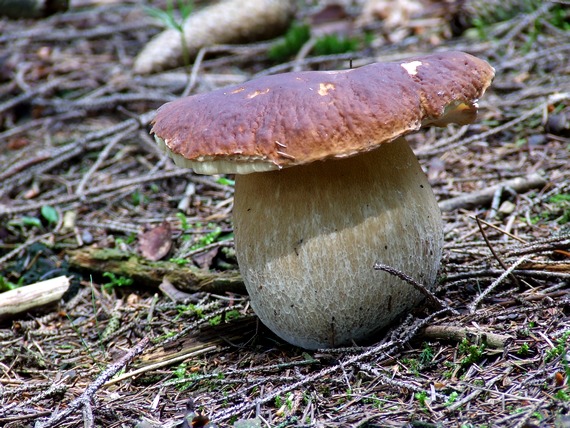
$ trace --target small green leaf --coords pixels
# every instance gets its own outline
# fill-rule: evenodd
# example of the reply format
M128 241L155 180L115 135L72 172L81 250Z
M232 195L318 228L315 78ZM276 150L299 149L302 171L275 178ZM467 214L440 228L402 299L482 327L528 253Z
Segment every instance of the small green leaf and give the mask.
M41 222L39 218L35 217L23 216L21 219L21 224L24 226L28 226L41 228Z
M54 224L58 222L59 218L58 212L57 212L55 208L49 205L44 205L41 209L41 214L45 220L47 220L49 224Z
M222 185L233 186L235 185L235 181L224 177L219 177L216 181L217 183Z

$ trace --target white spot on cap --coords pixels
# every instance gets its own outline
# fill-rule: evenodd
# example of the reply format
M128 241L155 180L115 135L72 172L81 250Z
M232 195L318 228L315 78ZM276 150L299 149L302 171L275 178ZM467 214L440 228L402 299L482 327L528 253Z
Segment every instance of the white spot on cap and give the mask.
M401 66L407 71L409 75L413 76L417 74L417 68L422 65L422 61L411 61L413 62L406 63L402 63Z
M247 95L247 98L250 99L254 98L260 95L266 94L271 90L268 88L262 91L260 90L257 90Z
M320 83L318 93L322 96L326 96L329 92L330 90L334 90L335 88L334 84L330 83Z

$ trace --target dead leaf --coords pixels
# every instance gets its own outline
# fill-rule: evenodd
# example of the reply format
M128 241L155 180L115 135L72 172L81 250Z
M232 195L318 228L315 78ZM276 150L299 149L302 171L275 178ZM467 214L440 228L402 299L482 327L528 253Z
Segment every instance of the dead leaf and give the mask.
M139 250L142 256L149 260L154 261L160 260L168 254L172 246L171 227L169 222L165 221L162 224L141 234L138 239L139 243Z

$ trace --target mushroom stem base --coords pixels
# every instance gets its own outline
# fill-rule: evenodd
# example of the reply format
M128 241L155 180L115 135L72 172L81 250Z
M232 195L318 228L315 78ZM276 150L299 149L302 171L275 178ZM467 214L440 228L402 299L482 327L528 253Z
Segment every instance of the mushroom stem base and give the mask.
M380 262L404 272L429 288L434 284L440 261L443 241L440 211L430 186L415 156L404 139L400 138L375 150L349 158L326 161L275 171L236 176L234 218L236 251L241 272L255 311L263 323L283 339L293 344L310 349L340 346L368 339L403 313L410 310L422 300L421 294L410 285L385 272L374 270L374 264Z

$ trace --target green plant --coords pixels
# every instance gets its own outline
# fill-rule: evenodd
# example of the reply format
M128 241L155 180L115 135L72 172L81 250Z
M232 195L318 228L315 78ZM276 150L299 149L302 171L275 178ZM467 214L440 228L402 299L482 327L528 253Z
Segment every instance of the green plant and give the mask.
M548 21L554 26L564 31L570 31L570 12L566 6L566 8L561 4L555 4L550 11L550 15Z
M219 238L222 232L221 227L213 225L211 223L207 226L214 229L205 235L199 238L195 244L191 246L191 251L197 250L213 243Z
M139 189L137 189L132 193L131 198L131 200L134 206L137 207L143 204L144 203L145 204L149 202L149 198L144 195Z
M108 291L106 292L111 292L114 288L119 287L129 286L133 284L133 279L128 277L115 275L113 272L104 272L102 277L108 278L110 281L102 285L103 290Z
M434 355L434 351L430 345L428 343L424 342L422 346L422 350L420 354L419 360L421 365L425 366L429 364L433 361Z
M317 55L331 55L357 51L360 44L359 39L354 37L342 37L335 34L330 34L319 37L316 41L312 51Z
M171 258L169 261L172 263L174 263L180 266L184 266L191 262L187 259L179 258Z
M444 404L444 405L448 407L449 406L456 402L459 395L456 391L452 391L454 392L451 392L446 401Z
M283 398L279 395L277 395L274 400L275 407L277 408L281 408L283 404Z
M204 316L203 310L202 308L192 304L189 304L185 305L177 305L176 308L178 312L178 314L175 318L175 320L177 320L183 315L194 315L199 318L203 318Z
M59 219L59 215L55 208L49 205L43 205L41 209L41 214L44 219L51 225L57 223Z
M464 368L468 367L471 365L480 361L484 353L485 347L484 343L479 345L473 344L466 338L459 343L458 349L459 353L463 355L460 361L461 366Z
M310 27L307 25L293 24L288 30L281 41L274 44L269 48L268 55L269 59L276 62L281 62L296 54L301 48L310 38Z
M422 408L427 409L427 403L428 395L427 391L421 391L414 394L415 399L418 400L419 403Z
M565 224L570 222L570 194L558 194L550 197L548 200L549 203L554 205L554 210L550 213L549 218L556 218L557 224Z
M218 184L230 186L235 186L235 180L232 180L225 177L219 177L216 181Z
M173 374L176 378L180 379L184 379L186 376L187 363L182 363L176 367L173 372Z
M18 227L22 232L27 227L31 227L42 228L42 224L40 219L36 217L26 216L22 216L22 217L8 221L7 225L10 227Z
M8 291L19 287L19 285L10 281L5 277L1 275L0 276L0 292Z
M183 231L187 231L191 229L191 226L185 214L181 212L177 212L179 213L176 213L176 216L179 220Z
M525 356L529 354L530 348L530 347L528 343L523 343L517 351L517 354L521 356Z
M554 359L559 356L566 354L567 350L567 344L570 337L570 329L569 331L564 332L560 338L556 342L556 347L552 348L546 352L545 361L548 362Z
M402 364L406 366L408 370L416 376L419 376L419 372L422 366L419 360L414 358L403 358L401 361Z
M165 27L172 29L178 32L180 35L182 50L182 56L183 64L187 67L190 63L190 59L188 47L184 35L183 23L188 18L192 11L194 6L192 0L177 0L177 8L180 16L180 20L176 19L175 9L173 0L167 0L167 5L165 11L157 8L145 7L145 10L148 15L157 19L162 22Z
M226 321L239 318L240 314L239 311L235 310L230 310L221 315L218 315L210 319L209 320L210 325L214 326L218 325L222 322L223 318Z

